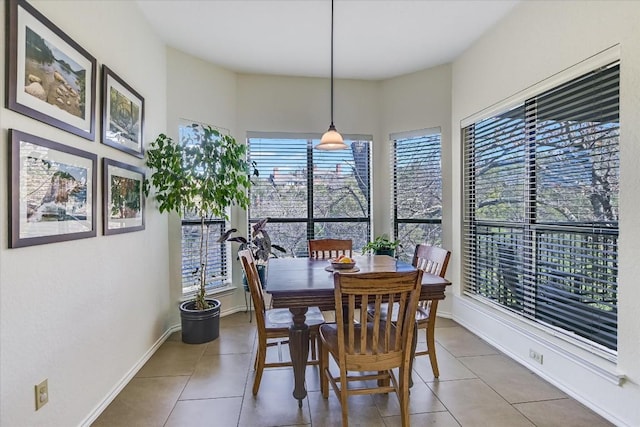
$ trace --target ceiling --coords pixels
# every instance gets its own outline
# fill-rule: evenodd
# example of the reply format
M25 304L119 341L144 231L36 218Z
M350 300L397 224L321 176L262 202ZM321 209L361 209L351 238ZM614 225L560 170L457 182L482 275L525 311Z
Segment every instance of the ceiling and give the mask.
M295 76L326 77L330 76L331 4L330 0L136 0L139 7L159 36L170 46L236 72ZM334 74L336 78L379 80L406 74L451 62L500 19L512 10L519 0L334 0Z

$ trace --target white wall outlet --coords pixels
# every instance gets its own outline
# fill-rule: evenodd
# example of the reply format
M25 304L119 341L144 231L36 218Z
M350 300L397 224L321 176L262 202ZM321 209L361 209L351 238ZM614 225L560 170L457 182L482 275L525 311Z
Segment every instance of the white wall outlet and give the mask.
M39 384L35 386L35 393L36 411L38 410L48 402L48 380L46 379Z
M530 349L529 352L529 357L536 361L537 362L542 365L543 363L543 356L542 354L537 352L532 349Z

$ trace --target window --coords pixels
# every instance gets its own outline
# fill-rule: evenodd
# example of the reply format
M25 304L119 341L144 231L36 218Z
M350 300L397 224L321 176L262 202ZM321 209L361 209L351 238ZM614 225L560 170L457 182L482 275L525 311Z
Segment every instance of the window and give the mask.
M182 266L181 271L183 295L193 294L199 288L198 279L198 270L200 265L199 250L201 231L200 217L185 212L182 219L182 238L181 242L182 252ZM226 243L217 243L218 238L225 232L226 224L225 220L220 218L210 218L205 221L208 235L208 249L207 253L208 261L206 285L208 289L224 286L227 277ZM197 143L192 134L195 130L191 126L192 122L179 124L179 140L185 144Z
M528 99L510 110L476 122L463 129L465 202L464 209L464 274L467 293L503 307L526 318L561 332L591 347L613 353L617 352L617 265L619 170L619 64L611 64Z
M415 246L422 243L441 246L442 196L441 152L441 135L439 128L395 135L391 136L393 143L392 161L393 179L393 214L394 234L401 244L398 255L401 259L408 260L412 259Z
M268 216L269 220L267 227L273 242L287 249L288 256L307 256L307 239L330 238L352 239L355 251L367 242L370 235L370 137L344 138L349 149L334 151L322 151L312 148L319 143L319 136L249 134L249 161L256 162L260 175L250 190L251 205L249 211L250 223Z

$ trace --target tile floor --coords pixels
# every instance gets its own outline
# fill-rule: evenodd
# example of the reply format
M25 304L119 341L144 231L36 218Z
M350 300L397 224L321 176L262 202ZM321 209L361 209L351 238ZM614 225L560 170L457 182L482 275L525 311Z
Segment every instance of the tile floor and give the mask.
M233 426L261 427L265 426L339 426L341 421L340 405L332 391L328 400L323 399L320 393L317 367L309 367L307 371L308 395L301 410L292 396L293 376L291 368L265 369L259 394L255 398L251 393L256 330L244 312L221 318L220 337L211 343L199 345L188 345L181 342L179 332L172 335L159 349L95 422L92 426L162 426L166 427ZM416 426L477 426L498 427L535 426L588 427L612 425L604 419L501 353L453 321L439 317L436 332L440 379L434 379L428 357L419 357L414 364L414 383L410 397L411 425ZM394 394L352 397L350 401L350 426L400 426L398 401ZM278 347L271 347L269 358L278 358ZM282 357L289 357L285 346L280 349ZM424 332L420 330L419 340L424 346Z

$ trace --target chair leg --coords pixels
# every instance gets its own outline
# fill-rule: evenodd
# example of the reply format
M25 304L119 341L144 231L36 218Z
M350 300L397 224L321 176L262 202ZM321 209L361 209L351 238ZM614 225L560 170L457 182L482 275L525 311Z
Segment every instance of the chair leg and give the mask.
M261 345L257 353L256 360L257 364L255 373L255 377L253 387L253 395L257 395L260 385L261 379L265 365L266 352L266 348L263 349Z
M406 378L401 378L400 388L398 397L400 402L401 416L401 421L402 427L410 427L409 412L409 391L408 382Z
M311 334L310 344L311 348L311 360L317 360L318 355L317 352L317 348L319 345L319 339L318 334L314 333L315 334Z
M341 379L339 389L339 397L341 405L342 413L342 427L348 427L348 391L347 373L342 368L340 374Z
M428 323L426 330L426 335L427 349L434 377L437 378L439 377L439 371L436 354L435 337L434 339L435 331L436 313L438 300L433 300L431 304Z
M329 386L328 381L326 370L329 364L329 358L328 349L324 346L322 344L321 340L319 340L320 364L320 381L321 391L323 398L328 399L329 395L328 386Z

